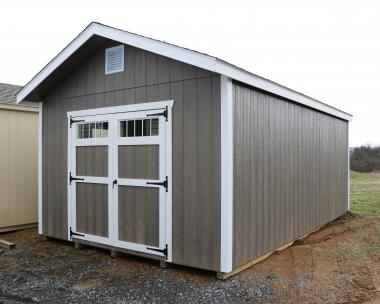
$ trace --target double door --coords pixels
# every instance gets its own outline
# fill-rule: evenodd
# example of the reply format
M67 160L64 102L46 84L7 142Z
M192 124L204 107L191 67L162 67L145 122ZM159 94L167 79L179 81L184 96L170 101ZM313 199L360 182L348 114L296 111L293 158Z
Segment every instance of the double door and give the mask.
M170 204L167 204L169 189L168 154L170 147L168 138L169 112L168 107L161 109L119 112L106 114L85 115L87 111L69 112L69 140L68 182L69 228L70 239L79 239L131 250L162 256L169 261L168 238L170 227Z

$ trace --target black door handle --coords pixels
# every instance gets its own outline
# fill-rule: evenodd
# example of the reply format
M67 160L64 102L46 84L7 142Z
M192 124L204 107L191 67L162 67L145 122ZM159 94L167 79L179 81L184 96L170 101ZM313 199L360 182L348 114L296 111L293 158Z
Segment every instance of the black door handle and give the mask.
M113 182L112 187L113 189L114 187L117 183L117 179L116 178Z

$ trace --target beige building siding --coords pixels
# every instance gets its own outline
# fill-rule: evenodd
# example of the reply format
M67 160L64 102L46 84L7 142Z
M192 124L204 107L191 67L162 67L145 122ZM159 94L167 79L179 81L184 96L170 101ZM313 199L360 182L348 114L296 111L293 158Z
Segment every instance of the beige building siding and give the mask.
M35 224L37 221L37 156L38 134L38 113L36 109L11 106L1 105L0 110L0 232L16 229L26 225Z

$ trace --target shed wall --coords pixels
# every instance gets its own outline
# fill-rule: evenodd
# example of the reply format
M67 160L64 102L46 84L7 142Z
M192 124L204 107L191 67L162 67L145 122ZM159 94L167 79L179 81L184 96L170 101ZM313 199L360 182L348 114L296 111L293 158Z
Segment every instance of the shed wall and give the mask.
M0 231L12 230L18 226L33 224L37 223L37 155L38 133L38 112L34 111L9 110L1 107L0 112L0 215Z
M49 93L43 100L43 233L54 238L67 239L67 123L66 112L70 111L173 99L174 103L173 112L173 262L180 264L218 271L220 262L220 76L198 68L129 46L125 46L125 72L105 75L104 70L104 56L105 48L115 45L111 43L99 49L91 56L68 77Z
M339 119L247 87L234 83L233 88L234 118L234 187L233 262L234 268L263 255L318 228L346 212L348 205L348 122Z

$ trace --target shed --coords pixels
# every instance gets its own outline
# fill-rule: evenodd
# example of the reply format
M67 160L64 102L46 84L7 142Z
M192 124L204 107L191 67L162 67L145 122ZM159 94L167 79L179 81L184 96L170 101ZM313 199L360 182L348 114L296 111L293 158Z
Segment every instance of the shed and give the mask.
M36 108L35 103L25 103L22 105L16 103L16 94L22 87L20 86L0 83L0 232L10 231L24 228L35 227L37 224L37 164L38 108Z
M351 115L214 57L97 23L92 23L42 69L17 95L17 102L39 102L41 118L39 131L42 136L39 169L39 233L54 238L79 242L163 260L169 262L218 272L221 278L234 273L273 251L337 218L348 210L348 127Z

